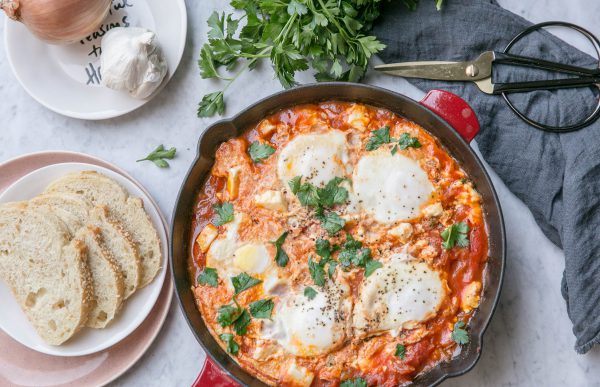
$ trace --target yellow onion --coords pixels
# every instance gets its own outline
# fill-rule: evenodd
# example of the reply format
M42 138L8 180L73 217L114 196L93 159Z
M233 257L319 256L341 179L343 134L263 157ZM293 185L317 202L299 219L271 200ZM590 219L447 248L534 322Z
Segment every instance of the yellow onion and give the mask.
M0 0L0 6L11 19L22 22L31 32L44 41L55 44L69 43L83 39L94 32L101 25L109 10L112 0Z

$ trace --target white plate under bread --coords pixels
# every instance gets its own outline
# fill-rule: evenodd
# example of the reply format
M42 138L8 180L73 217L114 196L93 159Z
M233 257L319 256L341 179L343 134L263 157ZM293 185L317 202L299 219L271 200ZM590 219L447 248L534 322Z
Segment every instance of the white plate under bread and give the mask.
M79 356L88 355L105 349L119 342L135 330L145 319L152 309L160 293L165 277L168 252L168 243L165 225L159 210L151 199L131 180L113 171L95 165L76 163L65 163L52 165L36 170L17 181L0 196L0 204L30 200L43 192L54 181L69 173L80 171L95 171L113 179L127 190L131 196L141 198L145 209L158 234L161 243L162 259L161 269L151 283L135 292L125 302L120 312L110 324L102 329L84 328L63 344L58 346L49 345L40 337L29 321L6 284L0 280L0 299L2 303L0 317L0 328L18 342L36 351L57 356Z

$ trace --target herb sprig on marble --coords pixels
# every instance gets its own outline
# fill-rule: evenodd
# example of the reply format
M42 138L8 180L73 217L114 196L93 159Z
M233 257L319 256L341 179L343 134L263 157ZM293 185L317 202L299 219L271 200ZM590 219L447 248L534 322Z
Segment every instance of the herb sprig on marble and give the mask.
M284 88L288 88L297 84L295 77L297 72L307 70L312 66L316 81L359 81L365 73L370 58L385 47L376 37L368 34L380 13L382 0L231 0L230 5L241 15L238 19L233 13L213 13L208 19L208 42L203 45L198 62L202 78L214 78L226 83L222 89L205 95L199 105L198 117L207 117L223 113L225 109L225 91L245 70L253 70L261 60L269 60L278 79ZM408 8L413 9L417 6L418 0L401 0ZM440 10L443 0L435 0L436 7Z

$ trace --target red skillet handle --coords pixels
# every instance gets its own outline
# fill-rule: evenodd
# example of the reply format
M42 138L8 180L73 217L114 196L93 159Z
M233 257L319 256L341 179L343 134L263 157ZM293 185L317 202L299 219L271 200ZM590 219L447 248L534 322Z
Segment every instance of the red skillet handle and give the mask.
M239 387L237 383L233 381L230 377L226 375L224 371L208 356L207 356L203 367L199 375L191 387Z
M419 103L431 110L452 126L466 142L471 142L478 133L480 129L479 123L474 111L463 99L456 95L447 91L434 89L430 91Z

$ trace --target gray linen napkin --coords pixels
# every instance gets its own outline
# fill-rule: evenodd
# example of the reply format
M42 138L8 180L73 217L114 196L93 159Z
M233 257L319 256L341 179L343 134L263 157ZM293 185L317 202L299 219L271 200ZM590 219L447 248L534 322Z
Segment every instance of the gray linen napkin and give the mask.
M483 156L511 190L530 208L537 222L549 239L564 250L566 261L562 284L562 291L576 338L575 351L584 353L600 341L600 121L578 132L563 134L547 133L526 125L507 107L501 96L490 96L482 93L471 83L453 83L412 79L408 80L421 89L443 88L461 96L473 107L479 118L482 129L476 140ZM387 3L373 31L387 47L380 56L386 63L417 60L460 60L473 59L486 50L502 50L513 37L532 23L502 8L493 0L447 0L441 13L424 0L415 12L407 11L398 0ZM523 107L536 118L553 122L573 122L573 116L580 117L591 110L596 93L588 88L575 90L544 91L513 96L518 105ZM539 32L532 35L513 52L522 55L536 56L572 64L591 67L597 66L596 60L546 32ZM540 76L536 70L522 70L507 66L495 70L495 81L513 80ZM547 78L551 75L544 72L543 76Z

